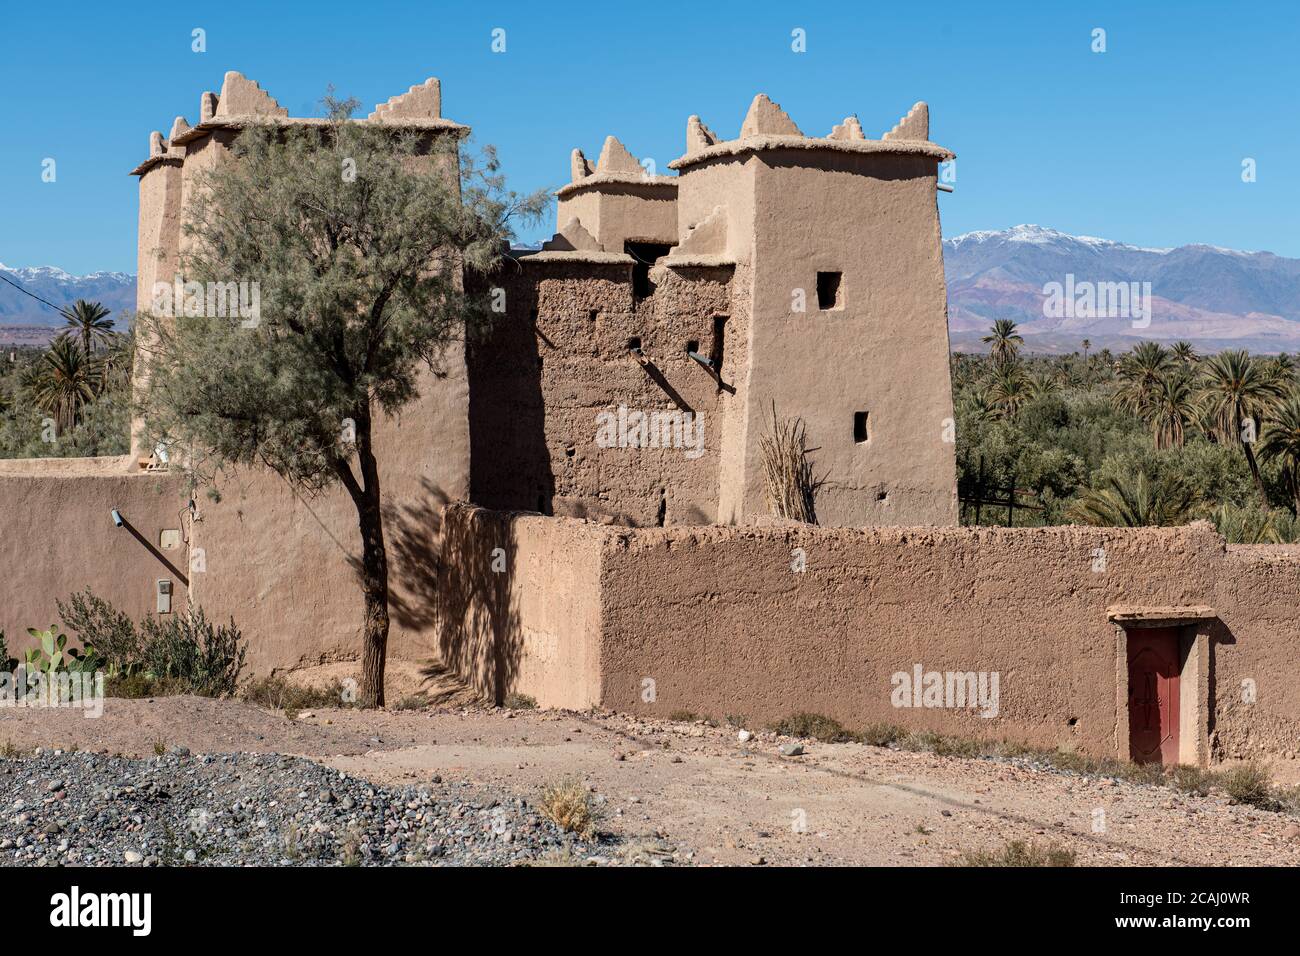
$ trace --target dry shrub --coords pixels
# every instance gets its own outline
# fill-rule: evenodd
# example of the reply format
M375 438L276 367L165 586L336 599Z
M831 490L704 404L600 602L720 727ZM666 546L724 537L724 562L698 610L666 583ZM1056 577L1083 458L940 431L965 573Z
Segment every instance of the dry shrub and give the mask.
M1073 851L1055 844L1040 845L1035 843L1016 840L1004 845L999 851L968 851L962 855L961 865L976 867L1070 867L1075 865L1076 855Z
M817 523L815 511L815 495L820 483L815 479L812 464L808 459L805 437L805 426L802 419L778 419L774 401L769 433L760 439L760 443L769 509L774 516L813 524Z
M571 832L583 838L594 836L597 818L588 788L579 780L567 780L544 788L539 805L540 811L565 832Z

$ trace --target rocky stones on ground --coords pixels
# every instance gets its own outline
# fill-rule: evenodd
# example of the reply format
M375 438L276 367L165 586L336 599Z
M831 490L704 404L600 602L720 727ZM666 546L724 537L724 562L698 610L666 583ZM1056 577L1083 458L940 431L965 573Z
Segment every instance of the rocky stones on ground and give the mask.
M0 760L0 806L11 809L0 818L0 863L19 865L519 865L559 856L582 863L626 863L614 837L583 839L564 833L523 798L487 786L442 782L437 774L429 786L382 787L304 759L273 754L191 755L181 747L170 752L154 759L132 759L87 753L52 753Z

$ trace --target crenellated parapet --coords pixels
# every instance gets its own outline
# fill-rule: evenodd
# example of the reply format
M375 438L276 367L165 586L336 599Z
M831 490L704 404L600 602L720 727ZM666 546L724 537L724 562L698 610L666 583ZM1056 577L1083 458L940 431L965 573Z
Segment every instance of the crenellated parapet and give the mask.
M430 77L422 84L411 86L407 92L390 98L387 102L378 105L366 118L371 121L384 122L401 122L405 120L429 120L441 118L441 94L440 81L436 78Z
M653 174L653 163L640 161L616 136L609 135L605 140L594 166L580 149L573 149L570 158L570 182L557 191L557 226L567 227L571 220L575 222L596 242L596 248L564 250L568 254L591 253L593 262L602 258L594 253L616 254L623 262L627 242L673 244L678 236L675 208L678 177ZM549 248L549 243L544 252L560 251ZM562 229L553 242L561 239Z
M704 125L699 116L692 115L687 122L685 154L669 163L669 168L681 171L719 157L736 156L768 149L828 150L857 153L888 153L921 155L940 161L951 160L954 155L950 150L929 141L928 106L923 102L917 103L893 128L878 139L867 139L857 116L849 116L823 137L805 135L783 109L766 95L759 93L752 101L735 140L723 140Z
M228 71L224 77L220 93L205 91L200 96L198 124L192 126L182 117L178 117L168 138L163 140L160 133L151 135L149 156L130 174L140 176L163 160L185 159L190 144L202 141L215 131L237 129L254 124L293 126L324 125L332 121L321 117L291 117L286 109L255 81L236 71ZM379 105L364 119L352 119L348 122L382 124L386 126L417 130L444 131L464 136L469 128L441 116L441 92L439 79L432 77Z

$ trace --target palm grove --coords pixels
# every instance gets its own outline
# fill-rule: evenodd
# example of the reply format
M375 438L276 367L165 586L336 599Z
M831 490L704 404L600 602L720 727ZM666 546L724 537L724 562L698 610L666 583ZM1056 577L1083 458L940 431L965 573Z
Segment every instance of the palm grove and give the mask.
M1072 356L1022 356L1023 341L1013 321L997 319L986 338L988 356L952 356L960 483L965 493L974 487L1017 488L1031 494L1034 506L1013 514L1017 524L1172 525L1202 518L1212 521L1231 543L1291 542L1300 537L1300 384L1290 355L1255 357L1242 350L1226 350L1203 357L1186 341L1166 346L1148 340L1117 356L1106 349L1094 352L1086 339ZM973 521L973 508L965 507L962 520Z
M71 307L59 310L66 324L46 349L12 347L4 352L0 370L0 457L76 457L125 454L129 450L130 382L135 341L129 332L116 332L109 311L98 303L77 300Z

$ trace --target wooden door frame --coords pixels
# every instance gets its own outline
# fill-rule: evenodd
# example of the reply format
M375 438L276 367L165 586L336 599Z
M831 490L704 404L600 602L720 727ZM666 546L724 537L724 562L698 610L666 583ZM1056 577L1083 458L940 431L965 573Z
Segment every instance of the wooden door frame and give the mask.
M1199 608L1194 613L1128 612L1112 613L1108 616L1115 626L1116 706L1116 726L1115 745L1118 759L1132 761L1128 707L1129 687L1128 639L1130 630L1150 628L1174 629L1178 635L1179 671L1180 685L1178 763L1207 767L1210 755L1209 738L1211 646L1210 633L1214 616Z

